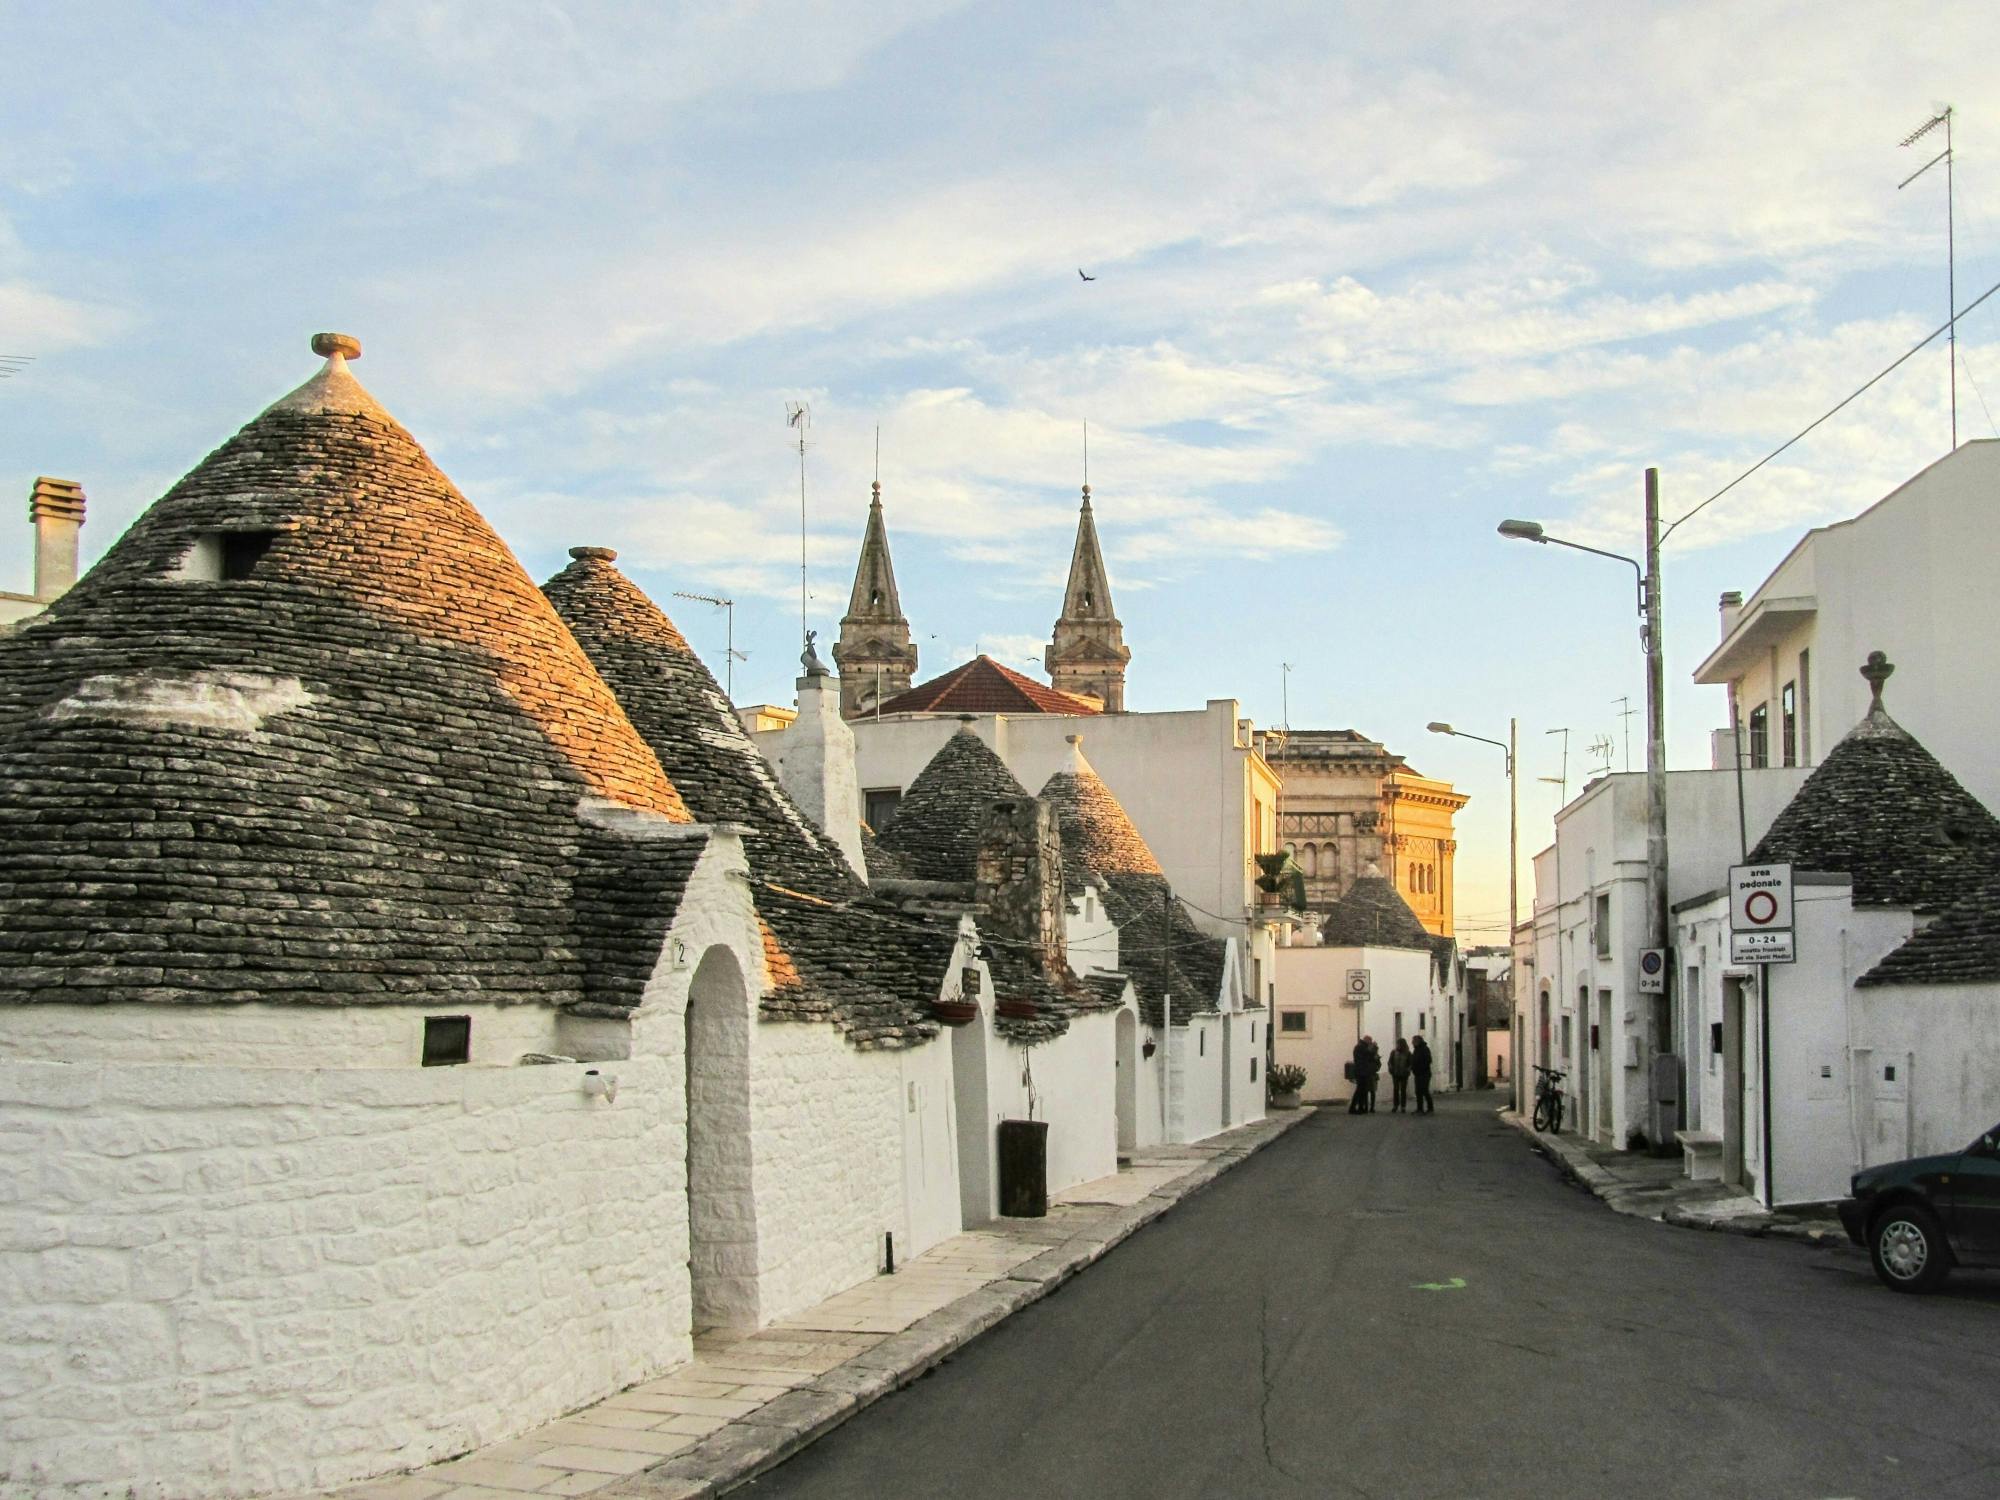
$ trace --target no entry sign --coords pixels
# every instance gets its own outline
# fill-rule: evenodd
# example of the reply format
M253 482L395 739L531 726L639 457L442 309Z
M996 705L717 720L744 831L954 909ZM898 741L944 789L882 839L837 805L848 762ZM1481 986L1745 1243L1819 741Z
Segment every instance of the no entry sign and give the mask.
M1791 864L1741 865L1730 869L1731 959L1735 962L1791 962L1795 959L1793 938L1794 918L1792 871Z

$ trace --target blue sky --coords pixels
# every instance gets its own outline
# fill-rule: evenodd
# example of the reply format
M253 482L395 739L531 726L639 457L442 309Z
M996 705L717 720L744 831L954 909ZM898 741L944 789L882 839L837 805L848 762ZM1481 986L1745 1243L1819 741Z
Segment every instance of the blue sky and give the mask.
M1024 669L1057 614L1089 422L1092 482L1141 710L1236 696L1261 723L1277 721L1284 661L1294 725L1359 727L1464 788L1459 900L1466 936L1499 935L1505 908L1505 790L1496 751L1423 733L1435 717L1496 738L1521 719L1524 854L1545 838L1563 725L1576 787L1593 738L1621 738L1616 699L1643 691L1628 575L1615 564L1499 540L1498 519L1529 515L1576 539L1636 551L1642 468L1659 465L1670 516L1708 495L1943 320L1943 181L1895 187L1924 157L1895 143L1945 100L1957 105L1960 303L2000 279L2000 117L1990 99L2000 8L1967 4L963 5L934 0L680 6L482 3L367 6L0 5L0 49L16 82L0 101L0 350L36 360L0 387L0 488L52 472L87 484L91 556L201 455L312 370L308 334L336 327L364 340L360 375L544 578L574 543L610 544L719 667L722 621L673 589L735 595L739 698L788 700L797 652L798 491L784 403L809 402L811 623L834 634L866 505L875 431L901 589L929 676L982 647ZM1946 450L1946 361L1925 354L1675 537L1666 568L1671 757L1699 766L1722 704L1686 677L1715 638L1717 592L1755 586L1805 526L1852 513ZM1960 435L1993 437L2000 403L2000 296L1961 325ZM27 586L26 526L0 534L0 588Z

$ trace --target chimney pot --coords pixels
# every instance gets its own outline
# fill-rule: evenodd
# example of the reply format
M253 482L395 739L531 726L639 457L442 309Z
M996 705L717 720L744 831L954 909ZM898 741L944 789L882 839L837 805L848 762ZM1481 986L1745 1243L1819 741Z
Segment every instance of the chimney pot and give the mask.
M79 532L85 518L86 501L81 484L75 481L42 476L35 480L30 499L29 515L36 532L35 597L45 603L62 596L76 581L79 569Z

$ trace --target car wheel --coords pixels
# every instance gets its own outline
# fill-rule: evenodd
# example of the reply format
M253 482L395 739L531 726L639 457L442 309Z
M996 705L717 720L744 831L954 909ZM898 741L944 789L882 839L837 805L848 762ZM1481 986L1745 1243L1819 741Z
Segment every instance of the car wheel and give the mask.
M1915 1203L1895 1205L1878 1215L1871 1226L1869 1241L1872 1262L1879 1279L1892 1290L1909 1293L1924 1293L1937 1288L1951 1268L1949 1251L1939 1222L1929 1210Z

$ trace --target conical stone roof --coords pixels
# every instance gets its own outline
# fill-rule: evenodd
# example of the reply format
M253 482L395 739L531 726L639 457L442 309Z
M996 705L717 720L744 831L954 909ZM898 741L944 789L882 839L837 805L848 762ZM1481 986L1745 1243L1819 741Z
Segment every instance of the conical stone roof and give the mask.
M154 504L67 595L0 648L0 994L15 1000L315 1001L456 1000L634 1003L702 840L630 836L693 821L677 790L556 613L484 520L345 368L352 341L321 338L327 367L243 428Z
M1836 744L1792 798L1750 855L1750 863L1790 862L1797 870L1845 874L1852 878L1855 905L1908 907L1924 914L1939 911L1963 897L1971 885L2000 863L2000 821L1884 710L1878 686L1893 669L1876 652L1864 674L1874 671L1879 693L1863 720Z
M718 683L665 613L617 567L610 549L580 546L544 590L702 822L742 824L754 904L768 927L773 985L761 1002L765 1015L785 1019L831 1019L858 1045L901 1045L936 1033L927 1006L943 984L956 942L956 923L928 923L871 899L830 838L796 806L737 719Z
M964 724L946 742L905 791L888 826L878 836L878 843L901 861L918 880L965 883L974 879L984 813L994 800L1026 799L1029 795L998 755Z
M1436 957L1436 940L1389 881L1372 868L1356 879L1328 913L1321 924L1322 943L1327 946L1351 947L1366 946L1422 950Z
M1183 1023L1190 1014L1217 1011L1226 956L1226 944L1196 927L1183 902L1173 896L1161 865L1119 801L1086 760L1077 737L1072 737L1069 766L1049 778L1040 795L1056 809L1063 841L1066 883L1075 892L1088 882L1103 891L1107 913L1119 930L1119 962L1137 988L1141 1011L1149 1024L1160 1025L1165 1011L1163 1000L1171 992L1174 1016Z

